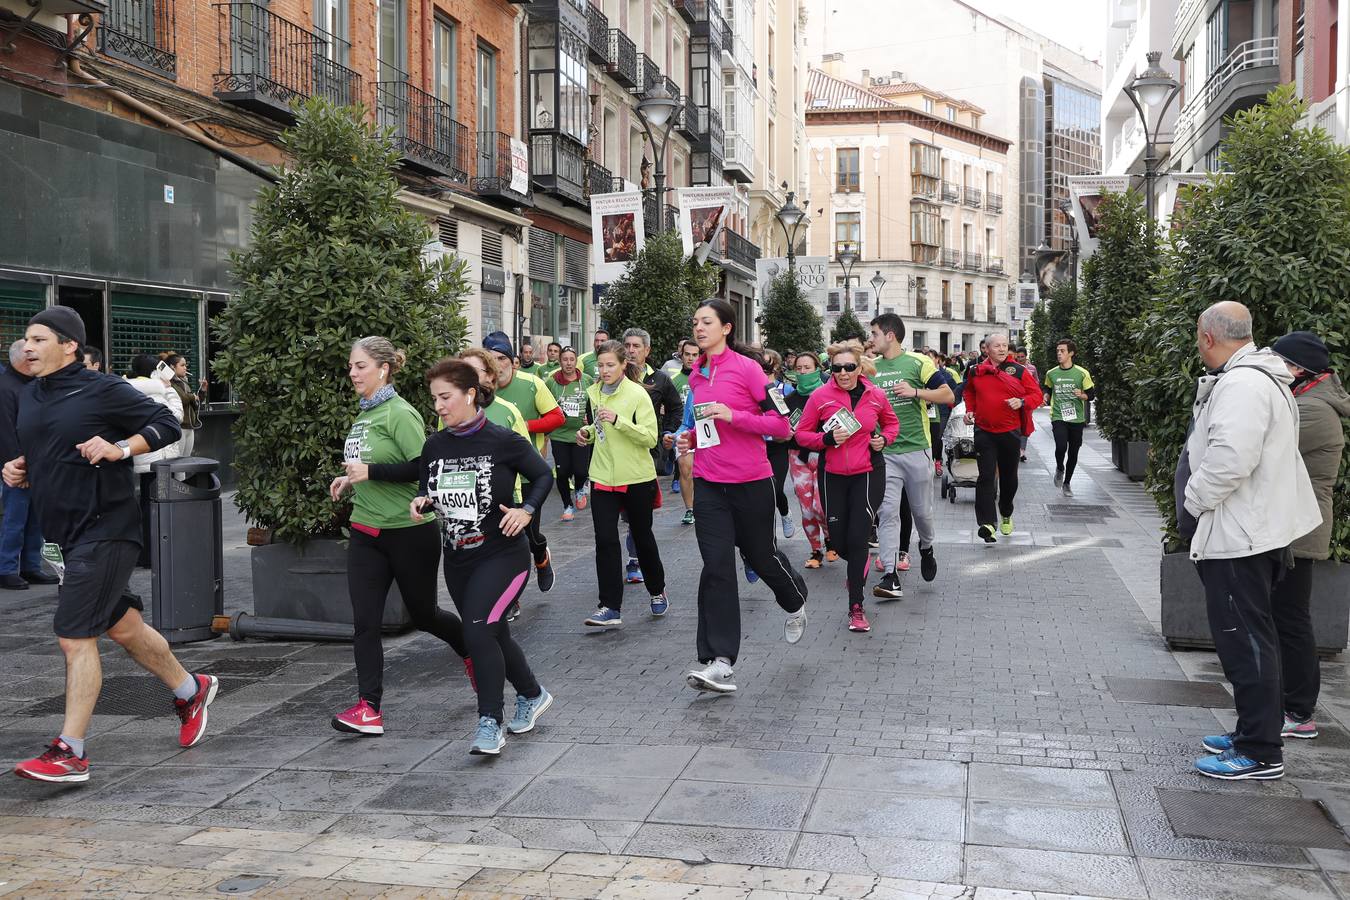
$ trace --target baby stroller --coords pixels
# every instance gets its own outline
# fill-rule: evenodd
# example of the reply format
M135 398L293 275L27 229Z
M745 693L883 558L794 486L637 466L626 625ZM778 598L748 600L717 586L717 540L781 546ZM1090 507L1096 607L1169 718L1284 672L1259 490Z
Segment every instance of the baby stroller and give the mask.
M978 465L974 445L974 426L965 423L965 403L958 403L952 411L943 434L944 464L942 479L942 495L952 503L957 503L957 487L975 488L978 480Z

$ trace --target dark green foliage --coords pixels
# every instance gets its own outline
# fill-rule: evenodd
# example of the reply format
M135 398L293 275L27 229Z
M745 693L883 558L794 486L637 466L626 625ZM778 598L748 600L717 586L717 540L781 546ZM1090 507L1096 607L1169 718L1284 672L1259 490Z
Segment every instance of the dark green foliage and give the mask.
M1024 342L1027 348L1029 360L1040 373L1048 370L1047 358L1053 361L1053 356L1047 357L1047 344L1052 340L1049 324L1049 300L1039 300L1030 317Z
M1145 440L1135 395L1138 385L1127 376L1126 365L1137 356L1142 343L1131 321L1153 302L1161 262L1157 230L1148 224L1142 195L1132 192L1106 195L1099 206L1099 249L1083 266L1083 284L1073 316L1072 331L1079 348L1077 362L1090 371L1097 386L1096 415L1101 430L1108 439L1126 441Z
M796 278L785 271L776 276L769 284L763 307L761 329L765 346L781 353L791 350L819 353L823 348L821 317L801 290Z
M601 309L603 320L617 340L628 327L642 328L652 336L652 360L664 360L674 353L680 340L690 337L692 314L698 303L717 294L719 271L714 264L699 265L690 258L684 256L680 238L676 230L666 230L647 240L643 250L631 264L625 274L611 284L605 294Z
M1058 282L1052 287L1047 298L1039 304L1031 319L1032 327L1028 350L1032 362L1042 374L1057 365L1056 346L1058 341L1068 338L1077 341L1073 328L1078 296L1077 284L1067 280Z
M1138 386L1138 418L1144 422L1152 453L1147 483L1166 521L1169 543L1176 543L1172 478L1190 416L1196 381L1202 367L1194 344L1198 314L1214 302L1235 299L1252 310L1255 342L1264 347L1291 330L1310 330L1320 335L1331 350L1333 368L1343 375L1350 371L1350 152L1339 146L1320 128L1308 130L1297 127L1306 107L1287 84L1270 93L1265 103L1235 115L1222 158L1227 172L1189 193L1167 249L1160 299L1138 322L1140 354L1129 369ZM1334 497L1333 559L1350 561L1350 476L1344 458Z
M422 374L431 363L461 347L467 330L460 306L467 290L462 261L424 262L422 252L431 235L426 221L400 205L393 169L399 157L386 135L377 134L360 107L339 108L316 98L297 107L298 122L282 136L282 144L291 160L277 184L259 191L249 249L232 255L232 270L240 292L213 324L224 347L215 370L232 385L244 409L234 428L237 501L251 523L271 529L278 540L293 542L337 534L341 523L327 491L330 480L341 472L343 441L358 406L346 374L350 344L360 336L383 335L408 354L408 364L395 382L403 396L431 415Z
M864 342L868 339L868 334L850 307L843 312L832 329L830 337L831 343L838 343L850 339L856 339Z

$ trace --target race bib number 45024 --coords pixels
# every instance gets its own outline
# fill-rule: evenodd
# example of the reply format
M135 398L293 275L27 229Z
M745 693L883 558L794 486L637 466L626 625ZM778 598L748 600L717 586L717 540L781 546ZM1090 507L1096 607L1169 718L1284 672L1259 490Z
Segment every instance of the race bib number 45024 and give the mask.
M435 500L438 510L443 517L454 520L472 522L478 520L477 473L470 471L440 473L437 480Z

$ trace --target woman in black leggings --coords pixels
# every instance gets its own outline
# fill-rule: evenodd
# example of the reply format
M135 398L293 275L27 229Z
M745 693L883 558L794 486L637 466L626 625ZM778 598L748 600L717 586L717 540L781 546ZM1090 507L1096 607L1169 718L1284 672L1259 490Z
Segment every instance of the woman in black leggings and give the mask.
M383 665L381 632L389 589L395 581L415 626L445 641L463 660L471 684L475 675L467 655L460 619L437 606L436 568L439 555L439 537L433 525L416 525L407 517L407 505L416 493L417 459L426 436L422 415L395 392L392 381L406 359L386 338L371 336L355 341L349 356L349 377L359 397L360 411L343 446L346 474L333 480L329 493L337 503L348 490L352 492L347 572L354 627L354 649L359 695L357 705L333 716L331 725L339 731L368 735L384 734L381 709Z
M795 526L790 516L790 508L786 491L789 484L789 453L792 448L789 442L769 438L766 442L767 455L772 470L776 507L781 519L782 532L785 539L791 538L795 533ZM782 376L782 362L780 354L772 350L763 351L764 361L763 367L768 381L767 390L775 392L781 398L785 397L785 393L790 387Z
M422 521L429 510L440 520L444 551L444 576L449 591L464 620L464 635L477 677L479 724L469 753L498 756L505 742L503 719L505 681L510 681L517 691L516 713L504 730L515 735L533 730L536 720L553 702L552 696L538 684L519 646L512 639L505 613L523 592L533 563L524 532L531 519L543 505L554 482L548 466L527 439L488 421L481 411L493 401L493 387L480 384L477 371L464 361L447 359L435 364L426 375L444 429L428 438L421 452L418 496L408 506L414 521ZM527 493L519 507L513 503L517 477L525 482Z
M556 486L563 503L562 521L573 521L576 510L585 510L588 497L585 488L588 477L592 449L577 442L577 431L588 423L586 391L594 381L577 368L577 355L575 349L567 346L560 354L560 368L544 381L565 415L564 424L549 434L555 466Z

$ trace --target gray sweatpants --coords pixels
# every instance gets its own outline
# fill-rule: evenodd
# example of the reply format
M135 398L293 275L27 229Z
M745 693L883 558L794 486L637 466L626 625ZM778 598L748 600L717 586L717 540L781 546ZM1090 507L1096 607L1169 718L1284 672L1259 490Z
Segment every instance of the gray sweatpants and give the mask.
M885 473L885 493L879 516L879 556L887 572L894 571L899 550L900 511L902 490L907 494L920 549L932 547L935 537L935 531L932 489L934 473L931 451L924 449L901 454L882 454Z

